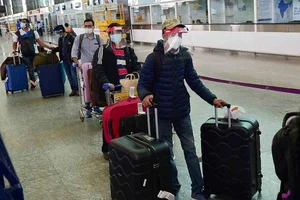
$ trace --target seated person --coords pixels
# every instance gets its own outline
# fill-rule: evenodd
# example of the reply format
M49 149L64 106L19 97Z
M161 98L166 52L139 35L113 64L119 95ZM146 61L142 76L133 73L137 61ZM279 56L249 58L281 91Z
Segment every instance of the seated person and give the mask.
M92 64L93 66L93 72L100 88L102 88L99 92L99 98L101 102L106 102L105 95L105 90L115 90L114 86L120 84L120 80L125 78L127 74L134 72L140 72L141 66L136 55L131 47L126 46L126 39L123 37L124 33L122 26L117 23L113 23L108 26L107 32L110 39L107 45L102 46L98 48L94 55ZM104 142L102 147L102 151L106 160L107 158L108 146L103 139Z

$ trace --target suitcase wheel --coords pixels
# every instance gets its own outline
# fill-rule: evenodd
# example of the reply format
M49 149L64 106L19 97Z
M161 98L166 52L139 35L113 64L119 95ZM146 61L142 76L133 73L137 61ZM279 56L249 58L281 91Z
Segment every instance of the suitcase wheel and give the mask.
M14 94L14 91L12 91L12 94Z
M6 90L6 95L8 95L8 90Z
M26 90L29 91L29 88L27 86Z

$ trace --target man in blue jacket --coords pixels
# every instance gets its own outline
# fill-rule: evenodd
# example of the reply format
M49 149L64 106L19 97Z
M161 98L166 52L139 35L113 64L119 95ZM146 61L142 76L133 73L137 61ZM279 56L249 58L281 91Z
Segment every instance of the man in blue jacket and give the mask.
M187 48L181 46L182 34L187 32L187 28L176 19L167 19L162 25L163 40L159 40L153 52L147 57L141 72L137 89L140 98L143 102L143 106L148 107L152 106L152 101L158 104L159 119L158 123L160 136L160 139L168 143L171 149L172 178L173 190L172 192L178 200L178 193L181 186L177 178L178 174L176 166L173 159L172 126L173 125L181 143L192 184L192 198L198 200L206 200L202 194L203 190L203 181L200 169L199 160L197 156L190 116L190 97L184 83L184 79L193 91L197 93L201 98L209 103L218 107L223 107L222 105L225 101L216 97L209 89L204 86L193 66L193 62L190 54Z

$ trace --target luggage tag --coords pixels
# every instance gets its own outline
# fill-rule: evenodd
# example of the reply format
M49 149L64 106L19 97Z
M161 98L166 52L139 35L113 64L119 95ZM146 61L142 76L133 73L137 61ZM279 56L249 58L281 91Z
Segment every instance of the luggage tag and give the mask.
M175 198L175 196L173 194L166 191L162 191L162 190L158 193L157 197L161 199L163 199L174 200Z

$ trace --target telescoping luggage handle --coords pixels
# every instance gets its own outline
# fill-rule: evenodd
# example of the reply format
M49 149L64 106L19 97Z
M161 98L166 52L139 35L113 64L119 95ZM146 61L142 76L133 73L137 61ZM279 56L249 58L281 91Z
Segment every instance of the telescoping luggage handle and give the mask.
M156 135L156 139L159 139L159 134L158 121L158 117L157 104L153 103L154 110L155 126ZM150 110L148 107L146 111L147 115L147 120L148 130L148 134L151 138L151 130L150 115Z
M228 117L228 126L230 129L231 125L231 114L230 110L231 104L223 103L221 104L225 107L227 107ZM218 108L215 106L214 105L215 109L215 124L217 128L218 126L218 110L217 112Z
M19 53L18 54L14 55L16 54L13 54L13 62L15 66L16 64L15 57L18 57L19 64L21 64L21 62L20 58Z

